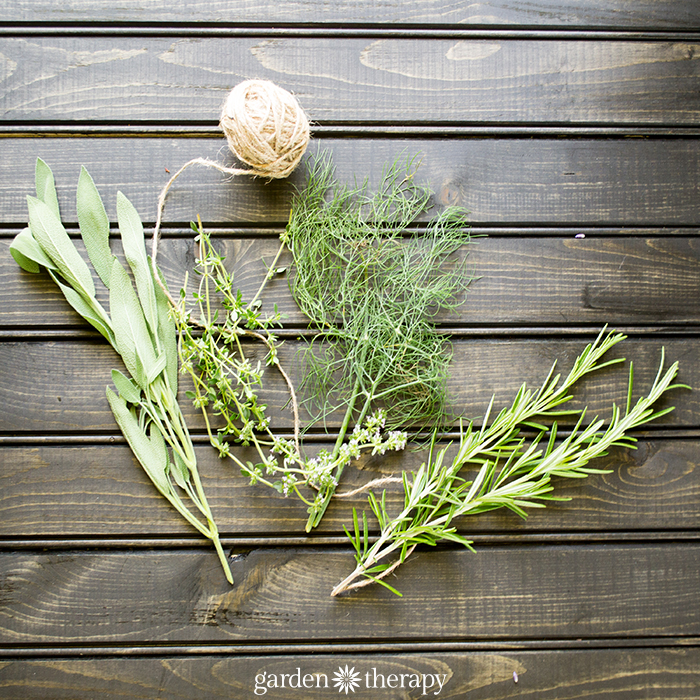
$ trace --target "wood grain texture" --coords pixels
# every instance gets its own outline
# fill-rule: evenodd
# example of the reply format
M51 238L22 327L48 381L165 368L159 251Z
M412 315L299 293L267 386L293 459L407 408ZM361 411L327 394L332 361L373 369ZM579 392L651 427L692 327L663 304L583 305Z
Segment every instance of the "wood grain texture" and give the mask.
M462 253L468 257L470 270L477 277L459 310L439 316L436 321L454 328L497 324L563 326L589 324L647 325L654 323L683 326L700 323L700 244L697 237L606 237L599 233L578 240L572 231L561 230L547 237L500 238L498 233L475 239ZM0 329L35 329L86 326L67 304L48 274L32 275L21 270L9 254L9 240L0 240ZM235 282L248 300L255 294L266 271L263 262L273 260L279 244L276 238L218 238L215 244L234 273ZM188 271L191 287L195 252L190 230L181 230L182 239L164 239L159 246L158 262L172 290L181 289ZM287 277L279 277L270 283L262 298L264 310L276 304L285 317L284 324L293 327L306 327L307 321L290 296ZM291 255L286 252L280 262L293 275ZM108 295L102 290L98 298L108 309ZM113 250L121 250L116 241Z
M214 656L182 658L120 658L8 661L0 664L0 688L5 700L45 700L48 687L52 698L69 700L118 699L126 697L153 700L169 697L190 700L243 697L255 697L255 687L266 689L260 696L296 700L336 693L332 675L347 664L360 674L361 685L355 689L354 698L368 700L380 693L383 698L417 698L423 694L422 677L439 673L444 682L439 698L479 700L525 699L530 700L577 700L581 697L642 697L646 700L694 700L700 690L697 668L700 661L700 652L694 647L681 649L623 649L395 654L385 654L377 658L345 653L286 656ZM318 690L311 679L307 679L307 689L290 688L290 675L294 676L291 685L297 685L296 672L300 668L302 684L306 673L327 674L329 689ZM419 674L420 688L408 691L412 679L407 674ZM395 675L394 692L386 685L389 675ZM288 674L283 689L281 674ZM439 685L434 681L433 695Z
M0 477L0 539L30 538L192 537L196 534L156 492L125 444L111 445L3 447ZM584 480L554 479L556 493L572 500L550 503L545 510L533 509L526 522L506 510L461 519L458 527L469 536L501 534L520 535L590 533L604 534L648 531L651 540L661 531L687 530L700 520L700 447L697 440L651 438L641 439L636 450L617 449L594 463L596 468L613 470L610 474L593 475ZM197 448L198 463L207 495L223 537L277 537L302 536L306 510L298 499L286 499L264 487L251 487L231 463L220 461L215 450L203 444ZM339 493L356 488L375 478L417 469L426 457L426 451L409 451L380 458L364 457L344 471ZM344 526L350 526L352 507L368 510L366 496L358 495L350 499L335 500L316 533L342 535ZM404 501L399 485L387 485L387 504L391 512L398 512ZM256 459L249 451L239 447L234 450L243 459ZM311 443L309 449L312 454L320 447ZM377 529L370 516L370 527Z
M173 643L307 641L389 641L398 635L405 641L545 638L566 640L603 634L610 639L692 636L700 635L700 616L696 602L700 544L628 545L482 547L476 555L465 550L420 551L405 563L392 583L400 587L403 599L380 587L367 587L342 598L330 598L330 588L354 567L351 549L311 548L261 548L233 553L230 563L236 584L232 589L224 578L213 551L166 551L19 553L0 555L0 638L4 644L26 645Z
M373 122L437 122L552 123L700 125L700 96L697 89L700 44L683 41L612 41L483 39L433 40L395 38L337 39L315 38L220 38L42 37L32 36L0 39L2 120L135 122L148 121L215 123L226 95L233 86L252 75L272 80L294 93L312 121L340 123Z
M700 4L694 0L384 0L329 3L325 0L119 0L0 0L0 630L0 698L27 700L252 698L257 673L333 672L346 664L364 673L445 674L448 682L438 696L474 700L696 700L700 694L700 619L697 602L700 555L700 400L696 391L679 390L663 402L677 410L639 433L638 451L616 449L593 465L613 470L581 480L556 480L557 494L571 497L521 519L500 510L460 521L459 530L476 541L476 555L454 545L419 549L391 580L405 598L375 586L332 600L329 590L353 569L352 549L341 532L364 497L334 502L318 532L304 536L305 513L297 502L251 486L209 446L201 419L183 397L204 481L237 582L228 587L213 549L156 493L120 435L104 396L117 356L69 309L47 276L22 273L8 254L10 241L27 219L26 196L34 191L34 160L41 155L55 170L63 218L76 234L75 190L81 164L89 168L115 220L117 190L125 192L151 229L158 195L172 173L194 156L234 163L216 128L221 105L231 86L248 77L268 78L294 92L316 127L311 153L330 148L342 183L366 177L376 186L383 165L403 153L423 159L417 179L433 188L435 205L460 204L482 239L468 251L477 276L463 308L438 320L453 337L454 358L448 387L454 411L468 418L481 416L494 392L497 407L510 401L522 381L538 386L554 360L563 371L606 322L632 336L611 354L634 360L637 396L653 380L663 345L669 361L680 361L680 381L700 387L700 90ZM251 292L287 220L294 188L305 183L302 169L287 182L229 181L201 167L183 174L168 197L160 262L175 289L195 259L188 222L200 214L227 256L243 291ZM611 403L626 403L626 369L607 368L581 385L573 405L608 416ZM362 459L344 472L342 489L420 465L425 452ZM287 313L282 361L298 379L297 334L306 329L281 278L264 297ZM283 382L270 370L264 392L276 428L288 433L291 423ZM418 698L423 688L362 688L353 697ZM263 697L306 700L331 694L286 688L272 688ZM310 453L329 443L319 429L308 439ZM398 508L400 491L389 486L388 508Z
M455 28L486 26L589 27L593 28L697 30L700 26L700 14L696 3L691 0L672 1L668 0L586 0L578 1L538 0L534 1L484 0L477 4L463 0L434 2L430 0L419 0L409 3L392 0L378 0L368 3L357 0L331 5L321 0L283 1L262 0L254 3L247 0L191 0L175 3L165 3L160 0L124 0L117 4L103 0L73 0L68 4L58 5L47 0L1 0L0 5L0 22L142 22L146 20L152 26L167 22L184 22L190 26L202 23L272 24L295 23L326 25L370 25L379 23L397 27L408 26L434 27L451 26Z
M107 343L47 342L0 342L0 405L4 406L0 420L0 432L15 434L47 433L59 436L64 433L117 432L105 398L105 386L111 383L111 369L120 366L120 361ZM586 343L582 340L552 339L524 339L504 340L478 339L453 342L454 354L447 386L452 410L468 419L482 415L495 394L495 406L509 404L522 383L537 387L543 382L555 360L560 371L567 371ZM694 339L648 339L630 338L610 351L606 358L623 357L634 360L636 395L650 385L658 369L662 347L666 350L667 365L676 360L682 365L679 380L691 386L700 386L700 346ZM613 401L624 407L627 397L627 368L611 367L587 378L576 390L571 408L588 406L590 415L608 416ZM679 428L696 428L700 422L700 397L696 391L678 390L659 401L659 407L675 405L677 410L663 418L662 424ZM292 412L284 408L288 398L284 382L272 368L263 374L264 390L260 393L268 406L268 413L277 429L290 429ZM281 348L279 356L297 386L300 377L295 355L299 346L289 340ZM187 421L193 430L203 430L203 420L186 399L180 401ZM264 360L264 354L258 346L251 346L250 361ZM327 420L330 427L339 426L339 420L332 416Z
M330 150L339 182L349 183L368 178L370 188L377 186L383 166L405 155L422 158L417 180L433 189L437 205L452 204L465 207L473 224L547 225L623 227L628 226L700 226L700 142L695 139L525 139L349 139L315 140L310 150ZM81 164L87 168L100 190L110 217L115 220L117 190L121 190L134 204L145 223L155 221L157 197L170 175L191 159L199 156L230 163L224 139L120 138L91 138L71 139L47 138L9 138L2 141L5 158L0 160L0 221L24 227L27 218L26 195L34 192L35 159L40 156L54 169L62 215L65 222L76 222L75 193ZM242 177L227 181L210 169L194 167L182 174L168 194L163 221L190 223L199 213L206 224L285 226L294 186L304 186L304 171L297 169L289 181L267 183Z

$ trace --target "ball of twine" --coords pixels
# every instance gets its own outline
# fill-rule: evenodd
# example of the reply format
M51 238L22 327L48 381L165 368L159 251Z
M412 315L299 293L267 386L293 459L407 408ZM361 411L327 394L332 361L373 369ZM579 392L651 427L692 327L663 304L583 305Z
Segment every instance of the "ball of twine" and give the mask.
M162 218L166 198L171 187L184 171L194 165L209 167L229 176L250 175L278 179L287 177L299 163L308 145L310 138L310 128L308 120L297 101L289 92L269 81L257 80L247 80L236 86L230 93L225 103L220 122L231 150L236 157L251 168L247 169L229 167L202 157L195 158L187 162L169 179L158 198L156 220L153 234L151 262L156 280L173 306L177 305L160 278L156 263Z
M220 123L231 150L237 158L252 168L252 174L275 179L285 178L292 172L302 158L310 139L310 126L307 118L294 96L286 90L269 81L261 80L248 80L239 84L230 92L223 108Z

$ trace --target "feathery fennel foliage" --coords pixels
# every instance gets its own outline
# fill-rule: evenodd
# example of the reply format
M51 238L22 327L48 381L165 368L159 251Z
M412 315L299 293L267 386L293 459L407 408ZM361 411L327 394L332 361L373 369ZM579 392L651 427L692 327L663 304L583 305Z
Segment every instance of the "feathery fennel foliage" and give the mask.
M447 398L446 383L451 356L449 339L436 331L434 316L459 305L471 280L464 257L458 261L458 252L470 241L463 210L450 206L438 214L423 231L408 229L430 205L431 191L415 183L415 160L397 161L384 170L377 192L369 194L367 183L349 188L336 183L331 160L323 154L311 165L306 187L296 195L283 239L293 254L294 266L290 284L293 297L317 333L306 354L307 373L303 388L309 398L306 403L317 421L323 421L336 411L344 412L338 437L330 457L332 462L339 453L351 425L361 425L372 411L389 406L386 417L388 428L440 426L445 419ZM319 524L344 468L340 463L331 482L321 488L309 510L307 531Z
M433 455L411 477L403 476L404 506L394 517L387 512L384 494L379 500L370 492L369 505L380 526L380 536L369 546L367 519L364 514L361 528L356 511L353 515L353 533L346 531L355 548L357 565L354 571L333 589L332 595L377 582L398 593L382 579L404 562L418 544L434 545L443 540L453 541L472 549L472 542L458 533L453 521L461 516L481 513L504 507L526 518L526 508L544 507L547 500L569 500L553 497L552 477L582 478L602 471L587 466L590 461L602 456L613 446L635 447L635 439L629 432L672 411L672 406L655 412L653 405L668 391L687 386L673 383L678 371L678 362L664 371L663 352L658 372L647 394L632 405L633 372L630 364L627 404L624 411L614 404L609 424L597 417L584 426L585 411L562 411L557 408L570 399L569 388L585 375L623 360L599 361L609 349L626 337L622 333L603 333L585 348L566 377L554 376L554 366L539 390L535 392L522 385L511 405L505 408L489 423L493 398L480 428L471 423L462 431L458 451L451 464L445 464L446 448ZM540 420L565 414L579 415L575 428L563 439L557 442L557 422L545 427ZM520 429L526 426L539 430L537 436L529 442L520 436ZM461 470L469 466L479 466L478 472L472 480L461 477Z

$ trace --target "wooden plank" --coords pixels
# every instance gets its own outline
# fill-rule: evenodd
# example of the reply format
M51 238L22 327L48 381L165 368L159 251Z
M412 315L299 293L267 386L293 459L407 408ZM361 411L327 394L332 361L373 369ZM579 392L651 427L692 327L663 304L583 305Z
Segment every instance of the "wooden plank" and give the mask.
M700 226L700 141L693 139L476 139L392 139L316 140L311 149L330 149L340 182L369 179L371 187L376 186L383 166L403 156L417 155L422 159L417 180L435 190L437 203L464 206L473 224L512 224L622 227L627 226ZM118 138L88 138L73 139L47 138L9 138L3 141L4 158L0 160L0 220L22 226L26 223L26 196L34 191L35 158L41 157L54 169L64 221L76 222L75 193L81 164L89 170L102 194L110 217L115 218L117 190L129 196L146 223L155 221L157 197L171 174L195 156L228 162L224 139ZM304 186L304 173L298 169L288 181L267 183L242 177L229 181L209 169L193 167L182 175L169 192L164 215L165 222L191 222L199 213L207 224L285 225L294 185Z
M330 589L354 567L351 551L325 548L255 549L232 555L231 564L236 585L231 588L223 576L213 551L166 551L23 553L0 554L0 589L4 603L0 615L0 638L5 645L29 645L175 643L305 641L390 641L399 633L404 641L515 639L566 639L602 636L612 639L700 635L700 615L697 605L697 572L700 561L700 544L612 545L485 547L475 554L462 550L421 551L406 562L392 582L405 594L403 600L381 587L368 587L341 598L330 598Z
M396 689L416 687L413 675L417 675L419 684L413 696L468 697L472 700L506 700L512 698L536 700L577 700L581 697L637 697L641 691L645 700L694 700L700 688L697 670L700 660L700 651L695 647L676 649L664 648L423 653L370 655L345 653L284 656L242 656L220 655L189 657L8 660L0 665L0 685L5 698L91 700L98 695L105 699L130 697L145 700L175 697L184 700L263 696L292 700L306 700L311 696L335 692L334 679L339 668L352 667L359 676L352 696L359 700L376 698L384 683L385 698L390 696L388 682ZM444 683L442 689L434 678L436 673ZM317 673L319 679L305 676Z
M62 121L216 123L226 94L235 84L251 76L273 80L296 94L312 121L355 124L359 121L401 123L452 122L632 124L676 126L700 125L700 96L697 91L699 44L685 41L616 41L488 39L324 38L255 38L52 37L30 36L0 39L3 78L0 89L4 121Z
M455 312L440 316L437 320L450 326L529 325L634 324L686 325L700 323L700 244L697 237L663 237L664 230L655 230L656 237L607 237L597 234L578 240L572 231L560 230L558 237L497 238L477 238L463 253L469 257L469 269L480 278L472 284L463 306ZM52 328L83 325L47 274L31 275L20 270L9 253L10 240L0 240L0 327L6 329ZM216 247L226 258L245 299L254 296L266 272L263 262L273 260L279 244L276 238L217 238ZM192 285L193 245L190 230L182 230L183 239L164 239L160 245L158 263L165 272L170 290L180 290L187 271ZM291 298L285 276L271 281L261 299L266 310L276 304L285 315L285 326L305 326L308 322ZM291 254L285 253L279 263L291 269ZM107 295L102 291L98 297L108 309Z
M3 447L0 477L0 537L9 540L25 538L89 538L192 537L196 534L155 491L125 445ZM651 438L641 440L637 450L617 450L595 462L595 468L614 470L609 474L593 475L584 480L555 479L556 494L573 500L549 505L545 510L534 509L526 522L506 510L462 519L460 529L472 537L506 532L512 535L591 533L603 534L654 531L650 538L665 530L684 530L700 521L700 469L698 440ZM224 538L302 536L306 510L298 499L286 499L262 486L252 487L231 462L222 462L208 445L197 446L198 463L206 494ZM364 457L344 471L340 492L352 490L376 478L419 468L427 453L409 450L380 457ZM336 500L325 516L317 534L341 533L351 523L351 507L368 510L366 496L358 495L350 499ZM386 485L389 512L398 512L403 502L399 485ZM241 447L233 449L243 459L256 459ZM320 446L312 444L309 452L314 453Z
M307 0L301 2L262 0L252 3L241 0L214 0L207 2L199 0L164 5L156 0L124 0L117 5L106 0L73 0L69 5L59 6L46 0L3 0L0 4L0 16L3 22L142 22L146 19L152 27L169 22L184 22L189 26L205 23L268 24L278 26L284 23L312 23L318 26L387 24L393 27L402 25L440 28L447 26L455 28L490 26L581 27L627 29L656 29L697 30L700 26L700 16L696 3L686 0L678 2L649 0L584 0L579 2L551 0L522 1L488 0L479 3L418 0L407 4L393 0L381 0L370 3L348 2L330 5L320 0Z
M0 419L0 431L24 436L34 432L58 435L66 433L117 432L105 398L105 386L111 383L111 369L120 366L120 361L107 343L49 342L0 342L0 405L4 406ZM522 383L526 382L534 388L543 382L553 362L557 361L559 370L566 371L585 345L583 339L565 340L552 337L548 339L493 340L487 339L456 341L447 388L451 406L456 414L469 418L482 416L494 394L496 407L509 403ZM657 370L662 348L666 349L667 365L676 360L682 365L679 380L693 386L700 386L700 344L694 339L652 339L631 338L609 352L608 358L625 357L634 361L636 390L639 394L650 385ZM624 406L627 399L627 369L613 366L588 378L578 389L572 407L588 406L590 415L608 415L612 402ZM663 419L663 424L679 428L698 427L700 412L700 399L697 392L677 390L672 397L662 399L658 406L676 405L676 410ZM290 429L290 411L281 409L287 402L286 386L275 370L267 369L263 377L265 387L262 393L275 428ZM280 360L288 369L297 387L300 380L298 363L293 359L299 347L294 341L287 341L280 350ZM188 422L194 430L204 430L201 418L186 398L181 403ZM265 353L257 346L251 346L250 361L264 360ZM327 421L331 427L340 425L334 416Z

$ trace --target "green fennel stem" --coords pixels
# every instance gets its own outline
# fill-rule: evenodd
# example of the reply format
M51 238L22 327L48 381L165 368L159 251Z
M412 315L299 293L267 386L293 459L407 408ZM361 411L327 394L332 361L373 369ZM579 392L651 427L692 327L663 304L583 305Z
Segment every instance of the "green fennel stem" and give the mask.
M341 462L335 470L335 484L330 484L321 491L319 495L321 500L317 497L312 507L312 511L307 522L306 531L310 531L320 523L337 488L339 481L345 467ZM337 459L351 422L356 402L360 394L360 379L358 375L355 382L351 396L332 454L332 460ZM371 392L358 416L356 424L362 424L371 406Z

